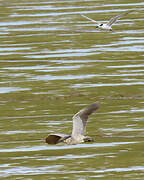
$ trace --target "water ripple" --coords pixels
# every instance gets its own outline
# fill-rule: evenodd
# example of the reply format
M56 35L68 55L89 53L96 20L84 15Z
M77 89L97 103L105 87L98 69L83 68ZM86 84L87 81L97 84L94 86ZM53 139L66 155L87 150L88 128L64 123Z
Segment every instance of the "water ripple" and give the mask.
M0 87L0 93L8 93L18 91L27 91L31 89L29 88L25 88L11 87Z
M136 142L132 141L134 142L118 142L106 143L102 143L88 144L84 144L72 145L56 146L45 146L47 145L43 146L45 145L41 146L36 146L28 147L22 146L17 148L5 149L0 149L0 152L21 152L36 151L52 150L56 150L71 149L84 148L88 148L103 147L117 146L122 145L133 144L138 143L140 142Z

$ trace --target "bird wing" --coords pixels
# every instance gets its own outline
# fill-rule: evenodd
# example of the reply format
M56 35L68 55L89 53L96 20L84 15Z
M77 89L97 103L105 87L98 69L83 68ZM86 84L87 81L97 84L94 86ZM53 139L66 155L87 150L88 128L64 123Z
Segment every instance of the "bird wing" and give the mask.
M73 117L73 124L72 137L80 135L85 135L86 131L86 126L89 115L90 115L98 109L100 105L99 103L94 103L85 108L81 110L76 114Z
M87 19L95 23L100 24L98 22L82 14L80 15Z
M60 142L61 142L61 140L69 136L69 135L58 133L56 134L49 134L47 138L45 139L46 141L46 143L51 144L56 144Z
M115 21L122 17L128 14L133 11L135 10L131 10L126 12L111 18L107 24L109 26L110 26L115 22L117 22Z

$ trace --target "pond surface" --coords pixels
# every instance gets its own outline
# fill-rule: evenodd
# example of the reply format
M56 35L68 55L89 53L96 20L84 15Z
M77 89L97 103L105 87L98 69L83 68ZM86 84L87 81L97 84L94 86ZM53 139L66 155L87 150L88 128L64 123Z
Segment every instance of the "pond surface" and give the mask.
M144 71L144 30L143 26L144 18L144 4L142 0L137 1L121 0L96 1L92 0L75 0L71 1L67 0L54 1L38 0L0 0L0 10L1 14L0 21L0 115L0 179L75 179L81 180L90 179L100 179L104 180L113 179L144 179ZM92 143L87 143L69 146L62 144L53 146L45 144L45 138L49 133L58 132L69 134L72 128L72 117L78 110L94 102L101 102L101 108L90 117L87 127L87 134L96 140ZM95 28L95 24L81 16L80 14L84 14L93 19L104 22L118 14L131 9L136 10L121 19L114 25L112 32L102 32Z

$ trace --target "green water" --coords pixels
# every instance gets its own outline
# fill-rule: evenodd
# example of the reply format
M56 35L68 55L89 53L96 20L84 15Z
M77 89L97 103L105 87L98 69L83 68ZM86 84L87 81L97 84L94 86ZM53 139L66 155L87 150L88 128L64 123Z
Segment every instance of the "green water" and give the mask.
M125 179L129 180L136 179L144 179L144 155L143 151L144 147L144 57L143 19L144 4L143 1L110 1L76 0L71 1L65 0L57 1L19 0L0 0L0 10L1 14L0 21L0 179L24 179L28 180L35 179L76 179L80 180L95 179ZM101 102L101 108L90 117L87 127L87 134L95 139L95 142L91 143L68 146L63 144L52 146L45 144L45 138L49 133L58 132L70 134L72 127L72 116L82 108L96 101ZM98 21L106 22L111 17L130 9L136 10L121 19L114 25L112 32L102 32L96 29L93 23L83 18L80 14L84 14Z

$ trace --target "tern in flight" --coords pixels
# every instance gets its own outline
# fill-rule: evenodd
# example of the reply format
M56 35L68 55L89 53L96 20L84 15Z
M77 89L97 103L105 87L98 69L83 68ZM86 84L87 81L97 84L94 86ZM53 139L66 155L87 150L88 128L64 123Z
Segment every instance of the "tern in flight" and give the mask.
M47 138L46 139L46 143L51 144L57 144L61 142L63 142L69 145L77 144L85 142L89 142L93 141L93 138L86 136L86 126L89 115L90 115L98 109L100 105L99 103L94 103L81 110L73 116L73 125L72 134L70 135L63 134L59 133L49 134Z
M96 21L82 14L80 15L87 19L97 24L96 27L97 28L99 28L105 30L112 31L112 27L113 23L114 23L119 19L133 11L135 10L130 10L128 11L127 11L121 14L111 18L108 23L104 23L103 25L103 23L99 23Z

